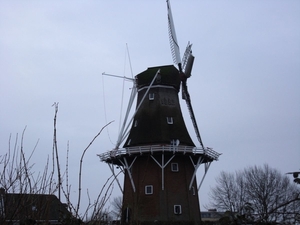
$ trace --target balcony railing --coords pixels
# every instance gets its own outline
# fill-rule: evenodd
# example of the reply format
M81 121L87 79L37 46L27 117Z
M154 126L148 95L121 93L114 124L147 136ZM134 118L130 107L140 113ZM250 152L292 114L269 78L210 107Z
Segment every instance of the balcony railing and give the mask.
M126 155L141 154L141 155L146 153L151 154L158 152L166 152L176 154L174 153L178 153L187 154L185 153L197 155L198 154L204 155L213 160L218 160L218 158L221 154L217 152L210 148L205 148L205 149L197 147L178 145L180 146L170 145L147 145L145 146L138 146L122 148L118 149L114 149L98 155L99 156L101 161L109 161L115 159L113 158L121 157Z

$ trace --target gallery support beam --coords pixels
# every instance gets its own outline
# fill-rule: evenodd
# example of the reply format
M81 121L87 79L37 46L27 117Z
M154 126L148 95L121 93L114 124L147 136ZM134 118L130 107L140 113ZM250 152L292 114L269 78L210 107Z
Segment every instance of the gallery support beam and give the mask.
M189 185L189 190L191 190L192 184L195 179L197 171L199 167L203 162L204 158L203 154L202 156L199 156L199 157L196 164L194 162L191 156L189 156L190 159L192 164L194 167L194 172Z
M164 159L164 153L161 154L162 159L162 163L160 164L151 154L151 157L157 164L162 170L161 173L162 171L162 190L164 190L164 169L171 161L175 156L174 154L165 164Z
M123 161L120 159L119 160L120 162L123 166L127 172L131 182L132 187L134 192L136 192L136 190L133 179L132 174L130 170L132 166L137 158L137 156L135 156L133 160L129 166L127 160L124 156Z
M112 164L108 163L108 165L115 179L116 180L119 187L122 193L124 193L119 181L116 174L115 173L114 168L114 164Z

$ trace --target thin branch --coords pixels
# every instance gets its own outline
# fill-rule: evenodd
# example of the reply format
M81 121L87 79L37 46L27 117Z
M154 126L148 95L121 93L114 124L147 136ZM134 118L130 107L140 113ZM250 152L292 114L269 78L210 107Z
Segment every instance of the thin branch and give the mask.
M21 156L24 164L25 174L25 179L27 179L29 186L29 193L31 193L32 189L32 187L30 177L28 172L28 168L27 167L28 161L26 161L25 156L23 149L24 133L25 135L26 125L22 133L21 142ZM27 186L26 184L25 189Z
M57 114L58 110L58 106L59 102L53 104L53 105L55 108L54 122L54 126L53 143L53 152L55 152L56 158L56 163L58 174L58 198L60 202L61 200L61 183L62 183L61 179L60 166L58 152L57 142L56 127Z
M78 212L80 207L81 195L81 189L82 171L83 159L86 152L93 143L98 136L100 135L104 128L105 128L113 122L112 120L111 122L110 122L103 127L101 129L98 134L94 137L87 147L85 148L83 152L80 160L79 177L79 188L78 197L78 201L76 209L76 216L78 216Z

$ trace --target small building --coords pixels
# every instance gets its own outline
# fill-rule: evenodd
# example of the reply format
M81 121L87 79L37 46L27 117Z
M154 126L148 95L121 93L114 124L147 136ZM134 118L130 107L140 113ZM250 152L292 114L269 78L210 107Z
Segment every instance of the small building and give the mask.
M201 211L201 218L203 222L216 222L220 220L220 217L221 219L224 215L224 212L219 212L215 209L210 209L207 211Z
M43 194L7 193L4 188L0 188L0 224L18 225L25 224L62 224L73 219L72 214L68 210L65 204L61 203L58 198L54 195Z

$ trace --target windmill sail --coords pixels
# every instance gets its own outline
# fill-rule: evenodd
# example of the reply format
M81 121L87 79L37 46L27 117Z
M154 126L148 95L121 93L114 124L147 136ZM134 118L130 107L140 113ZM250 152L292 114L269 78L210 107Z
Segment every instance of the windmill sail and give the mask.
M191 72L194 60L195 57L192 54L192 49L191 51L192 44L190 44L190 41L187 46L184 54L182 60L182 69L186 77L189 78L191 76Z
M170 0L167 0L168 16L168 21L169 33L169 37L171 49L173 60L174 63L179 65L179 67L181 67L181 63L180 54L179 46L177 40L174 24L172 15L171 8L169 1ZM181 68L180 69L181 71Z
M192 106L190 96L188 92L188 91L187 87L186 82L182 82L182 89L183 97L186 102L188 109L192 122L197 138L202 148L205 149L204 145L202 141L201 137L196 120Z

